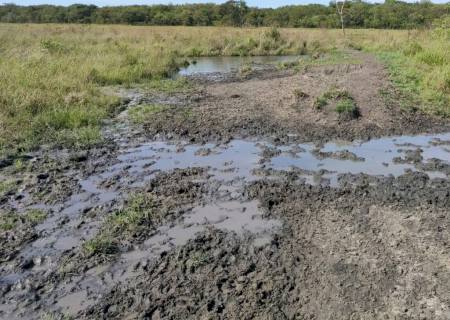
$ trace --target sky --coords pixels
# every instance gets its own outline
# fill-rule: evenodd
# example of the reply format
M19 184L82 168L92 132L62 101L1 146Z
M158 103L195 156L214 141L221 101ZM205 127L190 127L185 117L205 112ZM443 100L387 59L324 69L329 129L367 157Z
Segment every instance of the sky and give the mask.
M226 1L222 0L172 0L168 1L162 0L18 0L4 1L0 0L0 2L10 3L14 3L17 5L26 5L47 4L62 5L66 6L74 3L89 4L94 4L98 6L107 6L130 5L136 4L141 5L164 4L174 4L197 3L222 3ZM328 4L330 0L246 0L247 5L254 7L266 8L269 7L275 8L281 6L296 4L319 3L324 4ZM449 0L432 0L436 3L445 3ZM379 0L375 2L384 2L383 0ZM415 2L414 0L409 2Z

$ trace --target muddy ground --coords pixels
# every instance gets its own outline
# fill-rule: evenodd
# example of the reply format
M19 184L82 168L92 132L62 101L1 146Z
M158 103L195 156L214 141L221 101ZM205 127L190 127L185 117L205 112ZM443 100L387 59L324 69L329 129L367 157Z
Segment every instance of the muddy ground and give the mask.
M177 103L170 102L174 107L168 112L162 113L153 118L146 126L147 134L152 137L157 136L183 138L194 142L227 141L235 137L262 136L282 142L316 142L337 139L353 140L358 139L367 139L388 135L398 135L431 132L449 131L448 122L413 111L415 106L410 106L406 111L402 106L400 94L390 83L385 68L372 56L358 52L352 52L354 64L318 66L305 66L300 71L271 69L267 70L256 70L247 74L224 78L218 82L214 76L201 80L195 91L187 95L179 95ZM337 100L330 99L327 105L319 109L313 106L317 98L333 89L348 91L359 109L360 117L357 122L343 119L334 111ZM150 96L149 101L161 101Z
M352 51L355 63L282 69L270 66L243 73L191 75L189 91L169 93L131 89L116 90L125 100L125 111L105 125L103 144L87 151L43 150L27 155L19 162L2 160L0 194L0 319L408 319L450 319L450 122L401 107L401 98L389 81L386 70L373 56ZM317 98L330 91L344 92L358 107L359 117L344 117L334 110L343 96L333 95L321 109L316 107ZM154 102L161 106L142 116L138 124L130 120L131 109Z

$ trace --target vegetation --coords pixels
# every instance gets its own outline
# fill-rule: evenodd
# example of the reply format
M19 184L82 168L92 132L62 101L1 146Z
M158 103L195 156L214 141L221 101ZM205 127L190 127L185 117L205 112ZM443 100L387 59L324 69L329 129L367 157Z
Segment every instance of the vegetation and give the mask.
M376 37L360 38L359 43L363 48L376 54L388 67L394 85L400 90L403 106L408 109L415 107L424 111L446 117L450 116L450 16L434 21L435 28L427 32L420 31L408 32L407 34L385 33L386 38L381 39L382 35Z
M324 107L328 105L330 101L335 101L335 110L339 115L343 119L354 119L360 117L360 112L353 98L350 93L346 90L333 87L320 95L314 100L313 107L319 110L323 109Z
M115 114L121 100L104 87L118 86L143 86L152 90L176 91L189 89L189 83L184 79L173 80L168 77L191 56L304 54L294 65L282 66L300 69L314 65L345 63L359 63L344 51L348 48L370 51L379 56L387 65L394 83L402 94L405 107L415 106L419 109L444 116L450 116L449 98L450 94L450 18L445 17L433 21L433 30L376 30L348 29L344 39L341 30L208 27L153 27L74 25L32 25L0 24L0 151L0 156L31 150L45 144L56 146L84 147L97 143L101 140L100 128L102 119Z
M320 110L328 104L328 100L322 95L320 95L314 100L313 107L316 109Z
M349 108L350 102L353 106L354 104L353 98L350 93L346 90L333 87L320 95L316 98L314 102L313 107L320 110L328 104L330 100L334 100L338 102L336 106L336 111L339 113L345 112L344 111Z
M338 114L345 117L345 118L350 119L358 118L360 115L359 109L358 108L353 100L353 99L348 98L344 98L344 99L337 102L336 105L335 109Z
M25 225L34 226L38 224L44 220L48 216L44 211L35 209L31 209L26 212L22 214L23 213L11 212L6 212L0 213L0 231L7 231L15 229L19 225Z
M165 211L160 209L153 195L144 193L133 196L128 202L125 208L116 212L108 217L102 228L96 236L83 244L83 250L86 255L91 256L95 255L106 258L118 251L118 242L121 238L132 235L137 235L139 231L152 226L159 222L165 215Z
M0 22L31 23L78 23L155 25L214 26L261 26L323 28L341 28L341 17L337 15L335 2L330 2L329 6L316 4L289 6L273 9L249 8L244 1L228 1L220 5L208 4L165 5L139 6L99 7L92 5L75 4L67 7L46 5L28 6L19 6L12 4L6 4L0 7ZM450 4L434 4L428 1L413 3L391 0L382 4L359 1L346 1L342 17L345 22L346 27L355 28L406 29L429 27L434 20L450 13Z
M13 181L9 180L4 180L0 181L0 196L2 196L2 197L10 192L15 189L15 184Z

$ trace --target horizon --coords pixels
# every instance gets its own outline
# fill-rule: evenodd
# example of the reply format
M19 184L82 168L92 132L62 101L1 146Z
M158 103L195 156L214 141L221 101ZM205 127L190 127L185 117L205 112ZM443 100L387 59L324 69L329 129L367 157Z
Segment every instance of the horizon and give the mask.
M65 6L69 6L74 4L93 5L100 7L115 6L150 5L164 5L205 4L211 3L216 4L221 4L227 1L209 0L175 0L169 1L155 0L81 0L77 1L65 0L47 0L43 1L39 0L23 0L25 1L9 2L4 2L3 5L12 3L19 6L48 5ZM302 5L315 4L328 5L331 0L317 0L313 1L303 0L280 0L276 1L264 0L248 0L246 2L249 7L266 8L277 8L292 5ZM445 0L444 0L430 1L436 4L445 4L450 2ZM366 2L374 3L378 2L381 3L384 1L367 1ZM414 3L420 1L403 1L405 2Z

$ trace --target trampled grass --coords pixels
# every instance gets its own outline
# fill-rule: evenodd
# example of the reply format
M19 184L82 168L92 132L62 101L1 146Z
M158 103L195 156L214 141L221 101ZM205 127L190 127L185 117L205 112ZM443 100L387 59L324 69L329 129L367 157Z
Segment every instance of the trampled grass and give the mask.
M121 85L126 86L143 85L153 89L176 90L182 87L182 81L163 80L190 56L235 55L304 54L329 51L348 47L372 51L378 54L388 66L394 82L416 106L428 112L449 116L450 76L450 44L447 33L440 34L432 31L348 30L345 40L340 30L310 29L233 28L225 27L148 27L105 25L0 24L0 129L0 154L14 154L36 148L42 145L84 147L99 141L101 120L114 113L119 103L118 97L106 95L101 86Z

